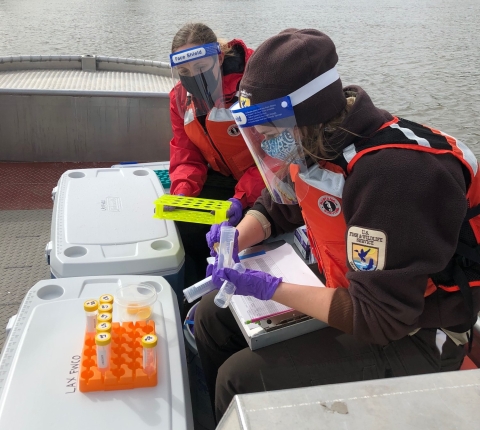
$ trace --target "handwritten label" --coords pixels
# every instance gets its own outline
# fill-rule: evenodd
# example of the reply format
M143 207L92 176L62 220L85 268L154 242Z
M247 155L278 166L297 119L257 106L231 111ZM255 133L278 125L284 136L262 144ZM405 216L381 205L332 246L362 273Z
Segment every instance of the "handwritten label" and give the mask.
M74 355L71 359L70 366L69 375L66 379L67 381L66 386L67 390L64 394L71 394L76 392L78 380L78 375L80 367L81 357L80 355Z

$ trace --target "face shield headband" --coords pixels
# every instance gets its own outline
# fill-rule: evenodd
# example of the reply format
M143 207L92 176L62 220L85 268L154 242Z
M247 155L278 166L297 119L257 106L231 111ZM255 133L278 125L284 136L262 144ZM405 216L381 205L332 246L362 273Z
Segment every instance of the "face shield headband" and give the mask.
M294 190L291 173L294 171L298 173L306 173L307 166L293 108L338 80L339 76L335 66L334 67L287 96L255 105L249 106L248 99L240 98L240 102L233 105L230 109L237 124L247 144L267 187L275 202L285 204L297 204L298 200Z
M212 43L198 46L170 54L170 64L172 68L176 67L183 64L203 58L211 56L221 54L220 44L216 42Z
M178 86L178 80L183 88L197 100L201 100L206 104L205 108L208 112L215 104L215 99L222 99L222 91L221 84L222 78L220 65L218 60L218 56L221 52L219 43L209 43L173 53L170 56L170 64L172 68L173 85L177 94L176 98L179 105L179 112L184 113L185 109L184 102L185 96L182 97L181 90Z

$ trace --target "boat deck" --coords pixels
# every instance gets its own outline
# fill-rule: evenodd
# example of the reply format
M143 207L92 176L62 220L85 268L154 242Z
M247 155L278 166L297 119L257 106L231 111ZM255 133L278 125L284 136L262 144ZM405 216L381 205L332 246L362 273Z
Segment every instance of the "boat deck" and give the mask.
M44 256L44 250L47 243L50 239L50 231L53 203L51 197L51 191L56 185L62 173L71 169L109 167L116 163L112 162L52 163L0 163L0 316L0 349L2 348L6 337L5 328L10 317L16 314L26 292L39 280L50 278L50 271Z

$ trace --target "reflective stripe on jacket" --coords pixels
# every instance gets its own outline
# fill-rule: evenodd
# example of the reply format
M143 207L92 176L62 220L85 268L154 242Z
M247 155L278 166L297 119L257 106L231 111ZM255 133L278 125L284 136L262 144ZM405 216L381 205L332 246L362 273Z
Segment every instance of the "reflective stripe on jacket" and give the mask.
M205 159L213 169L227 176L231 174L235 179L239 180L248 168L255 165L253 158L237 126L229 109L225 108L218 109L214 108L209 112L205 121L205 129L195 116L195 109L192 102L185 114L184 125L185 131L190 140L198 147Z

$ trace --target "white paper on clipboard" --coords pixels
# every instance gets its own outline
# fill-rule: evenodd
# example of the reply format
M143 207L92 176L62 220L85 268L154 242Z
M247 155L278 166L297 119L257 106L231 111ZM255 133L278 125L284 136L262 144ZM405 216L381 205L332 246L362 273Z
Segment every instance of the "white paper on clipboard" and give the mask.
M310 269L289 244L285 244L272 250L254 253L241 256L241 261L244 266L249 269L263 271L277 277L282 277L284 282L321 287L325 286ZM254 320L288 312L293 309L278 303L272 300L262 301L250 296L246 296L234 295L230 304L244 325L245 321ZM259 328L258 324L253 323L245 325L250 329L255 330Z

